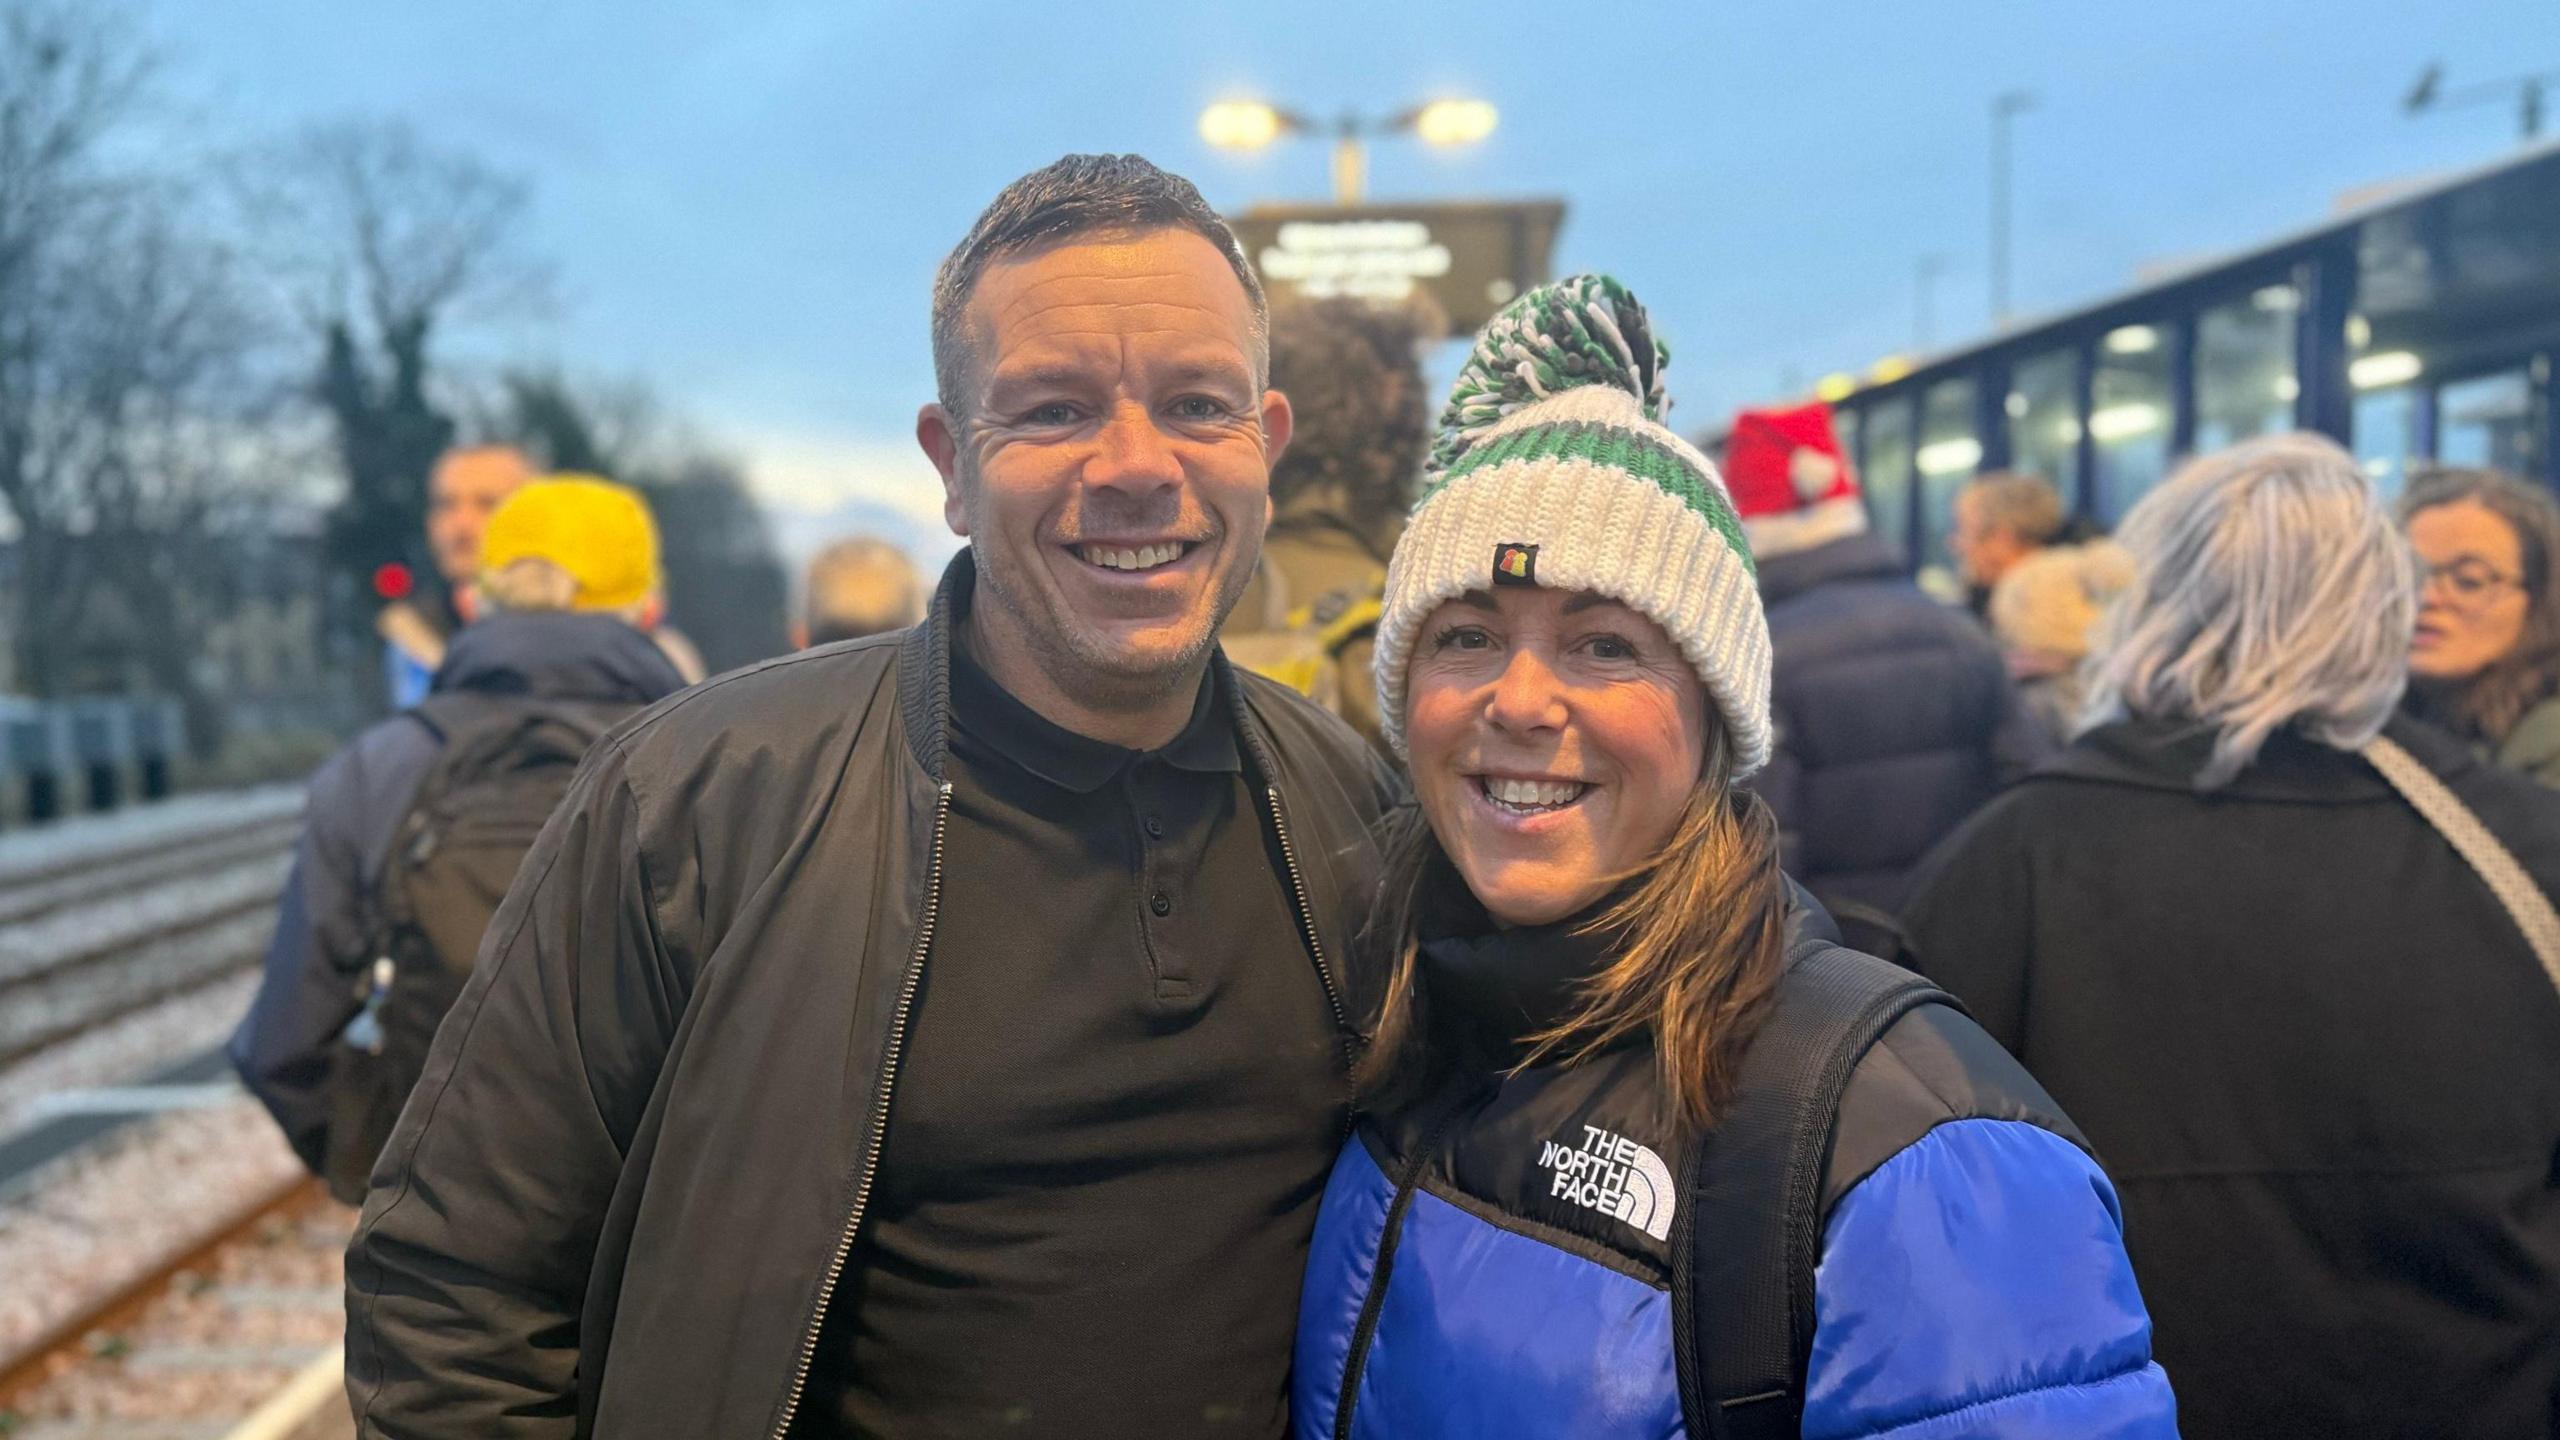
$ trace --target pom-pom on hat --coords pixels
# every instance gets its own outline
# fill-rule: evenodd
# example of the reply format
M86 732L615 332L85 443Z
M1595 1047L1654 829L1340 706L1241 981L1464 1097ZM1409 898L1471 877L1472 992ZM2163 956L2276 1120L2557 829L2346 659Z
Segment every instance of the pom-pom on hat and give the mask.
M1429 463L1425 492L1392 558L1374 653L1382 728L1396 754L1405 755L1406 670L1420 624L1443 602L1470 591L1525 584L1604 594L1650 617L1675 641L1700 676L1734 746L1737 776L1760 769L1770 752L1770 646L1750 549L1715 465L1662 424L1669 405L1660 377L1669 357L1637 300L1610 276L1583 275L1530 289L1488 323L1454 384Z

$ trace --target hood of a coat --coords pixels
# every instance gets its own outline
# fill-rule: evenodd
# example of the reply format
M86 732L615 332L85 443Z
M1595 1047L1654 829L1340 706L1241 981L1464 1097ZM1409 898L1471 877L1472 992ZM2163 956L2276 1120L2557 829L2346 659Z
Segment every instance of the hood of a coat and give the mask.
M537 613L496 615L467 627L455 637L433 682L433 693L465 692L569 700L647 704L685 688L685 682L663 652L645 635L614 617L594 614Z

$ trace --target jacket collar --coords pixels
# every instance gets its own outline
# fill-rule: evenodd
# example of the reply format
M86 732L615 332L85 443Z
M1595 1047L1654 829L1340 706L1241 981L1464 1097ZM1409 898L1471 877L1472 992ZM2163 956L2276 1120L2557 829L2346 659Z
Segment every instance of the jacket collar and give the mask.
M458 632L432 682L432 693L468 692L556 700L646 704L684 688L685 683L663 651L647 636L616 618L597 614L525 613L493 615Z
M1842 581L1870 579L1901 579L1905 575L1900 561L1881 539L1871 534L1856 534L1792 554L1770 556L1757 562L1757 577L1764 603L1771 605L1817 587Z
M2065 778L2196 794L2195 778L2211 751L2213 732L2190 721L2167 719L2126 719L2102 725L2086 733L2035 772L2035 776ZM2348 804L2395 798L2396 793L2362 757L2320 743L2288 728L2270 735L2254 761L2212 795L2295 803ZM2482 762L2470 750L2436 728L2398 714L2385 725L2383 732L2439 777L2450 781Z
M908 632L900 647L897 683L900 708L911 758L938 784L947 781L951 718L953 636L975 588L974 552L965 546L953 557L938 585L924 622ZM1244 699L1243 690L1221 648L1210 648L1212 687L1228 708L1248 771L1262 784L1274 783L1280 772L1267 739Z

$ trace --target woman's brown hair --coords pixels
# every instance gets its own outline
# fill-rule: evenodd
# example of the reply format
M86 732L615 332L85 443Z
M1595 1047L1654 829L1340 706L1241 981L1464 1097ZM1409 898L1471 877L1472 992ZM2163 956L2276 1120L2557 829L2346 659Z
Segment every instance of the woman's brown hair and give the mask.
M1581 983L1573 1012L1549 1029L1529 1035L1517 1070L1548 1060L1572 1063L1642 1032L1653 1039L1662 1088L1682 1118L1701 1129L1713 1123L1732 1097L1743 1050L1766 1012L1784 967L1786 894L1773 816L1759 796L1731 788L1731 748L1717 725L1705 764L1674 830L1656 860L1619 880L1616 899L1588 927L1616 937L1611 962ZM1392 1107L1422 1100L1443 1072L1445 1057L1435 1050L1420 973L1417 932L1424 899L1434 886L1463 884L1416 805L1390 816L1380 906L1365 937L1381 992L1374 998L1374 1029L1354 1077L1368 1104Z
M2465 735L2495 744L2503 741L2532 707L2560 690L2560 595L2553 592L2553 564L2560 559L2560 505L2542 490L2492 470L2441 468L2418 475L2399 507L2404 524L2421 511L2467 501L2479 504L2503 520L2518 537L2528 611L2516 646L2465 682L2436 684L2412 681L2410 708Z

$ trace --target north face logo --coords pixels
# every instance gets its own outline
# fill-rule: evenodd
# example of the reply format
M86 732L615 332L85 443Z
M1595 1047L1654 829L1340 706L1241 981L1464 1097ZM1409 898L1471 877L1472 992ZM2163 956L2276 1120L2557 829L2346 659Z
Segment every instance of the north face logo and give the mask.
M1648 1147L1600 1128L1585 1125L1581 1149L1553 1140L1543 1142L1538 1164L1552 1172L1551 1194L1625 1222L1657 1240L1666 1239L1676 1205L1674 1182L1664 1161Z

